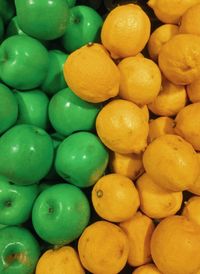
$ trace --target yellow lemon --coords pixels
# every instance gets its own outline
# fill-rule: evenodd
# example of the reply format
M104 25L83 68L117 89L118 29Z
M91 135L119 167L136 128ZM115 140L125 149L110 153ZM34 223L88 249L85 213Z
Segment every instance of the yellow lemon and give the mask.
M152 60L157 61L160 50L165 43L171 39L174 35L178 34L179 30L179 28L177 25L171 24L163 24L154 30L150 36L148 43L148 52Z
M148 105L149 110L155 114L161 116L173 116L177 114L186 104L187 100L187 95L185 87L181 85L176 85L169 81L163 77L162 82L161 89L157 97L149 104Z
M170 216L161 221L157 226L153 233L151 240L151 252L153 260L156 265L161 272L161 273L172 274L192 274L197 272L200 267L200 226L189 220L183 216Z
M155 14L158 18L161 21L165 23L171 23L176 24L180 22L180 19L183 14L187 11L187 9L200 2L199 0L149 0L147 4L152 8Z
M116 65L110 57L108 53L102 45L96 43L92 44L89 44L78 49L70 54L67 59L64 65L64 76L67 83L74 93L82 99L89 102L96 103L102 102L117 95L119 91L119 86L120 76L119 71Z
M156 63L151 60L146 58L136 57L129 57L123 59L118 65L120 73L120 79L119 96L124 99L132 101L138 105L142 106L151 102L155 99L159 92L161 87L161 73Z
M200 36L192 34L179 34L174 36L166 43L162 47L159 53L158 60L159 66L165 77L170 81L177 85L186 85L191 83L198 79L200 74Z
M150 120L149 125L149 130L148 141L151 142L155 139L159 137L160 136L167 134L174 134L174 131L175 123L173 119L169 117L162 116L155 119Z
M145 46L149 38L150 34L150 28L151 26L149 18L139 5L131 4L122 5L115 8L108 14L103 24L101 32L101 37L102 43L105 47L111 54L112 58L116 59L131 56L137 55Z
M199 175L199 164L198 160L197 155L191 144L186 141L181 137L176 135L166 134L157 138L151 143L147 147L143 155L143 162L146 173L149 175L156 184L162 187L172 191L181 191L189 189L190 186L192 186Z
M181 110L177 115L175 119L176 124L175 129L176 134L180 135L182 137L190 143L191 143L195 150L196 150L200 151L200 101L199 103L195 103L188 105Z
M200 214L199 216L200 208L200 197L198 196L194 196L191 198L186 202L185 201L185 205L183 209L182 215L186 217L188 219L194 222L199 225L200 225Z
M137 105L127 100L115 99L110 102L103 107L99 113L96 120L96 127L97 133L101 140L107 147L113 151L126 154L133 153L141 153L145 148L147 144L147 139L149 127L148 122L144 113Z
M152 219L151 219L140 212L138 211L133 217L126 221L120 223L120 226L128 236L130 250L129 248L128 264L132 266L138 266L142 265L151 261L150 243L152 234L155 228L155 226Z
M126 264L128 257L129 249L129 245L128 238L124 231L118 226L109 222L105 221L97 221L88 226L83 232L78 241L78 252L82 263L85 268L89 271L96 274L112 274L119 273L123 269Z
M167 217L171 215L173 215L181 208L183 197L182 192L173 192L165 189L156 184L145 172L143 175L139 177L136 184L140 199L140 208L145 214L151 218L155 218L158 219Z

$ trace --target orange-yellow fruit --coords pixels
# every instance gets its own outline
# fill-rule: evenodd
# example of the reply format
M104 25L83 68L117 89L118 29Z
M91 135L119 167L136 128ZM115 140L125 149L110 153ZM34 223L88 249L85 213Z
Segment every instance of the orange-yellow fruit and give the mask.
M186 87L187 93L189 98L192 103L200 102L200 80L196 80Z
M86 101L94 103L102 102L117 95L119 91L119 85L120 77L119 72L117 67L110 57L109 57L108 53L102 45L96 43L92 44L89 44L78 49L69 55L64 65L64 76L67 83L74 93L81 98Z
M132 180L134 180L141 175L144 171L142 160L142 154L122 154L110 151L109 164L109 166L111 170L113 173L117 173L125 176L131 179Z
M199 0L149 0L147 4L152 8L155 14L158 18L161 21L165 23L171 23L176 24L180 22L181 17L187 10L187 9L200 2Z
M199 175L200 171L199 166L197 155L191 144L186 141L181 137L176 135L167 134L159 137L149 144L145 151L143 155L143 162L146 172L152 179L156 184L162 187L172 191L181 191L189 189L193 184Z
M118 226L109 222L105 221L97 221L88 226L83 232L78 241L78 250L81 261L84 267L91 272L97 274L116 274L120 272L124 267L127 261L129 250L129 246L128 239L124 231Z
M130 250L129 248L128 264L132 266L138 266L142 265L151 261L150 244L152 234L155 228L155 226L152 219L151 219L140 212L137 212L132 218L124 222L120 223L120 227L124 230L128 237Z
M150 120L149 125L149 130L148 141L151 142L155 139L159 137L160 136L167 134L174 134L174 129L175 123L173 119L169 117L161 116L163 117L159 117L153 120Z
M161 74L158 66L151 60L146 58L136 57L130 57L122 59L118 66L120 73L120 79L119 96L124 99L129 100L137 104L142 106L151 102L155 99L159 92L161 87Z
M155 229L151 239L151 251L152 257L154 262L158 268L162 273L171 274L195 274L200 267L200 226L194 223L183 216L170 216L161 221Z
M144 105L140 107L143 112L145 116L147 121L149 121L149 110L147 106L148 105Z
M145 214L151 218L155 218L158 219L167 217L173 215L181 208L183 197L182 192L173 192L165 189L156 184L145 172L143 175L139 177L136 184L140 199L140 208Z
M162 274L154 264L145 264L145 265L138 267L131 273L133 274Z
M159 53L163 45L171 39L174 35L178 34L179 30L179 28L177 25L171 24L163 24L154 30L151 35L148 42L148 52L152 60L157 61Z
M124 176L119 174L114 173L110 174L104 176L100 178L94 186L92 190L92 203L97 214L104 219L113 222L121 222L126 220L132 217L136 212L140 204L138 192L135 187L132 181L128 178Z
M187 190L194 194L199 195L200 195L200 173L199 175L192 186L189 186L191 187ZM200 166L200 153L197 153L198 163L199 161L199 168Z
M97 133L101 140L107 147L113 151L126 154L133 153L141 153L145 148L147 144L148 128L149 130L148 122L145 115L141 109L135 104L129 101L117 99L110 102L102 108L97 117L96 122L96 127Z
M180 85L176 85L169 81L163 77L161 89L157 97L149 104L148 105L149 110L155 114L161 116L173 116L177 114L186 104L187 100L187 94L184 86Z
M104 22L102 28L101 34L101 38L102 42L105 47L111 54L112 58L116 59L131 56L137 55L145 46L149 38L150 34L150 21L146 13L142 9L139 5L131 4L122 5L115 8L109 13Z
M188 33L193 34L200 35L200 23L199 19L200 15L200 3L194 5L187 10L183 15L180 22L179 32L182 33Z
M200 36L195 35L191 34L179 34L174 36L166 43L162 47L159 54L158 60L160 68L164 75L167 79L175 84L180 85L186 85L191 83L198 79L200 74Z
M200 101L199 103L195 103L188 105L181 110L177 115L175 119L176 124L175 129L176 134L180 135L182 137L187 141L192 144L195 150L200 151Z
M74 248L73 248L69 246L64 246L58 249L52 249L45 251L39 259L36 266L36 274L70 274L85 274L85 272L81 264L77 253Z
M199 216L200 208L200 197L198 196L192 196L186 203L185 201L185 205L183 209L182 215L186 217L189 220L196 223L196 224L200 225L200 214Z

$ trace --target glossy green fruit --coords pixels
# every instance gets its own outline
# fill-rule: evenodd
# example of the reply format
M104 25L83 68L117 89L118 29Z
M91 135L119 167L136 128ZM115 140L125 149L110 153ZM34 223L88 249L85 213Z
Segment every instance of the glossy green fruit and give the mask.
M52 40L62 36L66 30L69 14L69 10L68 5L66 0L53 0L49 1L45 0L15 0L16 10L18 18L18 22L20 27L25 33L38 39L48 40Z
M31 90L33 91L22 92L18 91L14 92L17 99L19 108L19 113L17 123L20 124L30 124L45 129L47 129L48 123L48 110L49 100L46 94L39 90Z
M73 8L71 7L75 6L76 2L76 0L66 0L69 8Z
M42 129L31 125L17 125L13 127L7 131L1 136L0 141L0 174L6 178L13 183L20 185L28 185L39 182L49 171L53 162L53 145L51 137Z
M55 130L59 133L65 136L69 135L76 131L82 131L80 130L90 131L95 129L95 123L96 117L101 108L101 104L94 104L84 101L73 93L69 87L65 89L60 91L52 97L49 106L49 118L52 125Z
M10 21L6 29L6 37L8 37L16 35L25 35L25 34L21 29L19 26L17 18L17 16L14 16Z
M67 86L65 79L64 81L63 68L64 64L68 56L67 54L59 50L50 50L49 53L49 65L47 75L42 84L41 87L42 90L49 95L53 95L59 91L63 89Z
M12 87L17 89L24 90L33 89L39 86L43 81L46 76L48 68L49 63L49 59L48 52L44 46L37 40L26 35L17 35L6 38L0 46L0 77L3 82Z
M40 251L39 244L30 232L26 229L21 227L11 226L4 227L0 231L0 274L29 274L33 273L40 255Z
M89 203L84 193L78 188L74 186L67 184L55 184L42 192L35 201L32 213L32 221L34 228L39 236L44 240L52 244L66 244L71 242L76 239L80 236L84 229L88 224L90 216L90 208Z
M52 142L53 140L54 154L54 158L52 166L49 172L45 177L44 179L48 181L50 181L59 180L60 178L55 169L55 164L54 166L56 152L61 142L63 141L65 137L61 135L58 133L53 133L52 135L51 133Z
M0 222L1 224L10 225L16 225L21 224L27 221L30 216L32 209L33 204L39 192L38 184L34 184L29 186L21 186L13 184L11 184L8 180L3 177L0 177Z
M2 18L0 16L0 43L3 39L4 33L4 23Z
M0 15L3 19L6 24L9 22L14 15L15 14L15 10L14 1L12 0L1 0L0 3Z
M79 132L71 135L64 140L59 146L56 154L55 165L56 170L59 175L68 182L80 187L88 187L94 184L103 174L107 166L108 160L108 153L106 149L97 136L91 133L87 132Z
M69 52L71 52L90 42L96 42L100 40L100 33L101 27L103 23L103 20L99 14L93 9L87 6L76 6L70 9L70 19L64 35L61 40L62 43L65 49Z
M13 93L8 87L0 83L0 134L1 134L9 128L14 125L17 119L18 115L18 104L16 99Z

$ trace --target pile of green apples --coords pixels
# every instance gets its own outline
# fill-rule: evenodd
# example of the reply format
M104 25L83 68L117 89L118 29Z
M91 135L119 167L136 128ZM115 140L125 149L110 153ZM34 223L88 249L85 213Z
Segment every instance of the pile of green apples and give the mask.
M44 246L52 245L59 246L71 243L77 239L91 220L91 207L86 192L105 172L108 162L108 152L95 133L95 119L102 106L98 104L93 104L83 101L68 88L63 76L63 66L69 54L78 48L90 42L99 41L99 35L103 20L97 11L89 6L79 5L72 0L0 0L0 153L0 273L9 274L28 274L33 273Z

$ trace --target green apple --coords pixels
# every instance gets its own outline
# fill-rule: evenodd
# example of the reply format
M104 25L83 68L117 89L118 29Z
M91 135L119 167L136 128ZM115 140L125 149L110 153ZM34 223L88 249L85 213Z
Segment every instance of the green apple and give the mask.
M0 16L0 42L2 42L4 35L4 23L2 18Z
M55 163L55 167L57 172L62 178L68 182L73 184L79 187L88 187L96 183L97 180L103 175L108 163L108 153L105 147L101 142L99 138L94 134L87 132L79 132L71 135L62 141L58 148L56 155Z
M16 99L12 91L6 86L0 83L0 134L1 134L9 128L15 124L18 116L18 104Z
M64 139L65 137L60 134L56 132L57 133L52 133L51 136L53 142L54 152L54 156L53 163L49 172L45 177L44 180L47 181L51 181L61 179L59 175L57 173L55 169L55 164L54 166L56 152L60 144Z
M65 32L67 25L69 14L69 10L68 5L66 0L53 0L49 1L39 0L15 0L16 11L18 18L18 22L20 27L23 31L29 35L38 39L48 40L52 40L62 36Z
M49 95L53 95L59 91L63 89L67 86L66 82L64 78L63 71L63 67L66 60L68 56L69 55L59 50L50 50L49 53L49 64L48 71L46 77L42 83L41 87L40 87L43 91Z
M73 8L71 7L75 6L76 2L76 0L66 0L69 8Z
M40 255L40 251L39 244L30 232L30 231L24 228L15 226L8 226L1 229L0 232L0 273L5 274L29 274L34 273L35 268Z
M49 117L51 124L56 131L62 135L67 136L71 134L76 131L80 131L83 130L87 131L91 131L95 129L95 123L96 117L101 108L101 104L95 104L89 103L83 100L77 96L72 92L70 88L67 88L60 91L53 96L50 101L49 108Z
M16 35L25 35L25 34L21 29L19 26L17 18L17 16L14 16L10 21L6 29L6 37L8 37Z
M45 129L47 129L48 123L49 122L48 115L48 110L49 100L46 94L40 90L30 90L32 91L23 92L17 91L14 93L17 99L19 109L19 113L17 121L18 124L30 124Z
M61 43L62 43L64 48L69 52L71 52L90 42L95 42L100 40L100 32L103 22L103 20L99 14L93 9L87 6L82 5L80 6L76 6L70 9L70 18L65 33L61 39Z
M20 185L28 185L36 183L40 181L49 171L53 162L53 153L54 153L52 140L50 136L42 129L38 127L25 124L17 125L13 127L8 130L1 136L0 141L0 174L5 177L11 182Z
M49 59L48 52L44 46L37 40L26 35L16 35L8 38L0 45L0 77L3 82L8 85L12 87L20 90L24 90L33 89L39 86L43 81L46 76L48 68L49 63Z
M9 22L14 15L15 13L15 8L14 1L12 0L1 0L0 3L0 15L3 19L6 24Z
M1 224L10 225L16 225L21 224L27 221L31 213L33 204L38 194L39 190L38 186L39 185L35 184L28 186L21 186L10 183L6 178L2 177L0 177L0 222Z
M56 184L48 188L39 194L34 204L32 214L32 222L35 230L38 235L45 241L55 245L62 245L67 244L73 241L79 237L85 228L88 224L90 216L90 208L89 203L85 195L78 187L64 183L65 184Z

